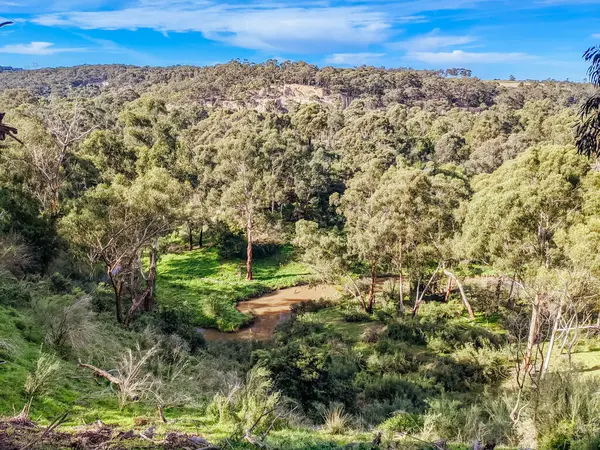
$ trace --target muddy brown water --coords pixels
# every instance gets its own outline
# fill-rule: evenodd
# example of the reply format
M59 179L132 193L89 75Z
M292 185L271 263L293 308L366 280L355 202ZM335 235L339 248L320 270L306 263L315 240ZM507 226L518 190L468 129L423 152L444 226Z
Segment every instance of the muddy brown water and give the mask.
M317 286L300 286L278 290L260 297L238 303L237 308L240 312L253 315L255 319L251 326L234 333L226 333L211 329L205 329L204 334L205 339L209 341L226 340L266 340L271 338L276 327L280 322L290 317L292 305L325 297L335 297L338 292L335 287L328 285L319 285Z

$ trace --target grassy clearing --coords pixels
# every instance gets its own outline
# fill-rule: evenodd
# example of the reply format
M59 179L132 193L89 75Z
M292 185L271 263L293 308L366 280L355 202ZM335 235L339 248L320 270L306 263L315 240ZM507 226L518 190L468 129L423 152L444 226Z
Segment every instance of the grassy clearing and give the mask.
M198 326L218 328L222 331L235 331L249 322L251 318L237 311L234 306L239 302L274 290L300 284L308 279L310 272L306 266L293 261L291 248L287 247L274 255L255 260L253 268L255 280L248 282L241 276L240 267L245 262L240 260L220 260L216 249L201 249L179 254L165 255L158 264L157 301L164 308L179 311L191 317Z

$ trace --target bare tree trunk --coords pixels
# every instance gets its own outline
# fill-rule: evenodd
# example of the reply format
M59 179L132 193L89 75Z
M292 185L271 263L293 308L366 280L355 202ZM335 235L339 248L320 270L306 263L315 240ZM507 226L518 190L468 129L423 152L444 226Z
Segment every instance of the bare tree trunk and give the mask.
M511 279L511 284L509 294L507 300L507 308L509 309L513 309L514 307L514 302L513 295L515 282L516 276L516 272Z
M404 311L404 302L403 304L404 296L404 291L403 268L403 261L402 242L400 242L399 255L399 298L398 311L401 315Z
M167 423L166 416L165 418L164 411L164 405L160 404L158 406L157 404L157 409L160 420L164 423Z
M500 277L497 282L495 293L496 307L498 307L500 302L500 298L501 290L503 282L503 277Z
M539 310L541 302L541 296L536 292L534 303L532 306L532 310L527 344L523 360L523 364L524 372L527 373L529 372L531 368L534 348L539 329Z
M424 296L428 289L431 284L435 278L440 267L439 263L434 272L423 290L419 296L419 291L417 288L417 297L415 301L415 304L413 308L412 314L413 318L416 314L424 297Z
M199 247L202 248L203 248L203 232L204 224L201 224L200 226L199 243Z
M150 256L150 263L149 272L147 280L147 288L149 292L145 299L144 304L144 310L147 312L151 311L153 304L153 298L155 289L156 281L156 268L158 253L158 240L155 240L152 246Z
M114 278L111 267L107 265L107 274L111 282L112 287L113 287L115 302L116 316L118 323L123 323L122 303L121 299L122 289L122 282L119 282Z
M449 300L451 294L452 288L452 279L449 275L448 277L448 280L446 292L444 301L447 303Z
M369 295L367 311L369 314L373 314L374 298L375 293L376 275L376 263L372 263L371 268L371 278L369 291Z
M444 267L444 272L447 276L451 277L458 287L464 304L466 308L471 319L474 319L475 317L474 313L466 295L462 284L456 275L452 272L448 270Z
M190 222L187 223L188 227L188 234L189 250L192 251L193 249L193 230L191 225Z
M560 321L562 317L563 302L561 296L561 300L555 318L553 327L545 360L544 361L542 371L542 377L548 371L553 348L556 338L559 326Z
M147 299L150 294L150 290L146 289L141 295L137 295L132 299L132 303L125 317L124 323L124 327L129 328L130 325L133 318L133 314L144 305Z
M250 281L253 279L252 266L252 227L252 217L249 213L247 224L247 251L246 274L246 280Z

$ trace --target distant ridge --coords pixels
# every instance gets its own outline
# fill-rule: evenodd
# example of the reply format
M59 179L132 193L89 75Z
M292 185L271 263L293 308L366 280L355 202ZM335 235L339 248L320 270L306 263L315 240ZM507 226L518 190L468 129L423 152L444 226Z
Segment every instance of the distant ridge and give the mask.
M0 72L12 72L21 71L25 69L19 68L17 68L9 66L0 66Z

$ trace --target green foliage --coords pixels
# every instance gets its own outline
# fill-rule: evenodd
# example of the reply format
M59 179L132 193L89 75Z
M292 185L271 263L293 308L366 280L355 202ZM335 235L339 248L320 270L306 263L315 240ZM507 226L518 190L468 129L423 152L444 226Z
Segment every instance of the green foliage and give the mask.
M412 414L401 412L399 412L381 424L380 428L386 431L397 433L404 433L412 435L419 433L422 429L424 425L424 421L423 416L416 414Z
M426 342L426 337L421 328L417 326L409 319L398 319L398 320L387 325L387 336L394 340L402 341L416 345L424 345Z
M21 190L9 185L0 188L0 234L6 234L13 233L21 238L28 248L29 257L33 260L31 265L24 264L23 268L26 272L32 269L45 269L53 258L58 246L58 241L53 222L40 214L38 203ZM9 271L18 268L8 266ZM12 264L23 264L17 260Z
M474 79L466 69L433 71L321 68L300 62L251 64L234 61L213 67L138 68L121 66L91 66L0 74L0 104L27 144L3 143L0 158L0 359L0 413L8 414L30 401L31 412L44 421L70 408L74 424L99 420L132 425L136 416L152 421L156 403L164 404L170 423L160 425L161 434L174 427L193 427L224 440L224 447L249 448L243 434L271 433L264 445L271 448L369 448L372 435L349 429L379 425L387 432L417 434L422 440L492 441L501 445L572 449L597 447L599 419L596 394L579 376L567 377L561 365L540 373L539 387L521 383L519 423L513 423L517 393L509 377L520 353L536 291L541 319L534 344L543 346L558 310L565 321L597 316L600 267L600 178L573 149L578 104L588 95L587 87L575 83L535 82L508 85ZM294 307L291 320L280 323L272 342L204 342L200 326L235 332L253 320L236 309L237 302L307 281L312 277L337 285L346 293L341 302L311 301ZM501 282L495 292L471 276L484 273L516 279L512 298ZM76 366L79 358L118 377L119 383L97 380ZM477 311L476 318L467 319L458 298L458 280ZM253 257L253 281L245 281L244 261L250 242ZM570 355L570 361L586 361L586 370L595 371L596 354ZM128 329L115 324L113 308L121 321L138 318ZM299 405L292 416L282 405L284 397ZM318 431L309 425L320 424L328 407L326 426ZM390 276L382 294L377 276ZM390 446L421 447L405 440ZM444 304L446 277L451 301ZM157 278L153 280L155 257L158 253ZM293 240L298 254L285 244Z
M158 265L158 279L157 300L162 309L176 312L186 317L189 322L199 326L217 327L224 332L236 330L249 322L250 318L237 311L234 307L237 302L260 295L273 290L296 285L310 275L309 271L301 264L290 261L289 249L284 249L272 256L256 260L254 267L255 279L251 282L244 281L240 274L240 260L221 260L215 248L192 251L176 255L168 255L162 258Z

